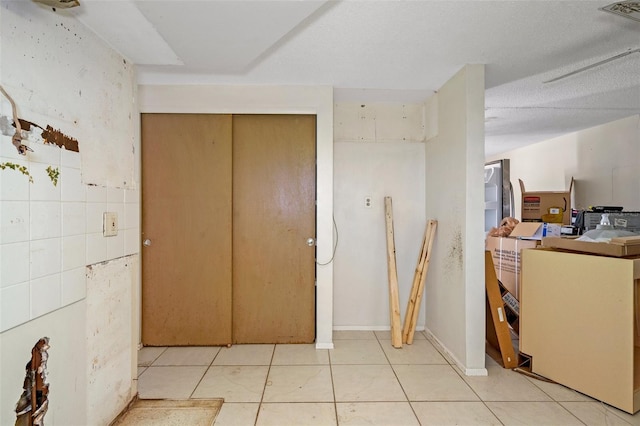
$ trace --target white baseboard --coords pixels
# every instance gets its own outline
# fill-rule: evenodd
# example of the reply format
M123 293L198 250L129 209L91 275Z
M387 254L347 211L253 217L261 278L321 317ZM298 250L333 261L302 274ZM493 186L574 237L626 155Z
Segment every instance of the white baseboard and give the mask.
M389 331L391 327L387 326L334 326L333 329L335 331ZM421 331L425 330L424 326L417 326L415 331Z
M487 376L488 372L486 368L472 369L466 368L439 340L430 330L426 329L424 331L427 338L445 357L447 361L454 365L460 372L467 376Z

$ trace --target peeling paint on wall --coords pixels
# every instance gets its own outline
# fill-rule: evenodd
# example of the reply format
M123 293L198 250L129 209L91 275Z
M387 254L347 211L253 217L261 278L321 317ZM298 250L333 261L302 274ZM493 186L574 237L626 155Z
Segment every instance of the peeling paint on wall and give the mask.
M47 412L49 403L48 397L49 393L49 385L47 381L47 366L49 343L49 337L43 337L37 341L31 351L31 356L26 365L25 377L23 387L23 391L16 405L16 426L44 426L44 417Z
M86 270L87 278L87 294L86 298L87 318L86 328L87 350L87 372L88 388L97 390L87 394L87 424L107 424L121 412L131 399L132 348L131 344L133 321L131 300L133 289L138 287L139 256L132 255L88 266ZM104 398L107 393L110 398Z
M47 125L46 128L32 122L26 120L20 119L21 128L29 132L33 126L41 130L40 136L44 144L53 144L70 151L79 152L79 148L78 141L72 137L65 135L59 130L54 129L51 125Z
M83 182L105 186L131 189L135 187L135 159L131 148L136 142L137 115L135 69L116 52L105 45L72 16L53 14L45 8L36 7L28 1L3 2L2 29L3 82L19 106L21 116L40 125L46 130L48 125L81 143L82 171ZM49 137L49 143L57 143Z
M23 119L19 119L21 129L22 139L34 143L54 144L61 148L63 147L69 151L79 152L79 142L74 138L63 133L62 131L55 129L50 125L43 127L30 121ZM0 132L6 136L12 136L15 132L15 126L12 119L6 116L0 116Z

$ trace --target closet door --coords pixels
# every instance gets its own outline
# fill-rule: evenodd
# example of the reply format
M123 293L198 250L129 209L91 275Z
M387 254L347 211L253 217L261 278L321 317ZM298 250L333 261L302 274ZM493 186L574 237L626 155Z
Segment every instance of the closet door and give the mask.
M231 343L231 311L232 195L232 117L228 115L184 114L143 114L141 119L142 147L142 343L150 346L205 345L219 345Z
M307 240L315 237L315 146L316 124L315 116L303 115L234 115L233 124L233 343L313 343L315 336L315 245Z

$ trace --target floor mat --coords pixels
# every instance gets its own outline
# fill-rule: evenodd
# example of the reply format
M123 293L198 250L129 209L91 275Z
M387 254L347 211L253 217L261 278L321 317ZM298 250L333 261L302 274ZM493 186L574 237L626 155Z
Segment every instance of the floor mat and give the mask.
M184 425L197 426L211 426L220 410L223 402L223 399L203 400L144 400L138 399L122 414L112 424L112 426L180 426Z

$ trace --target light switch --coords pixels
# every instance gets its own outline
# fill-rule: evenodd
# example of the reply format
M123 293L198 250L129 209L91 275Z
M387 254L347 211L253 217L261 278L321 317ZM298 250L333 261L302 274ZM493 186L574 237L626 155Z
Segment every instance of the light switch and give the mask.
M365 196L364 199L364 207L367 208L372 208L372 197L370 196Z
M107 237L112 236L116 236L118 233L118 221L117 212L104 212L103 217L103 236Z

